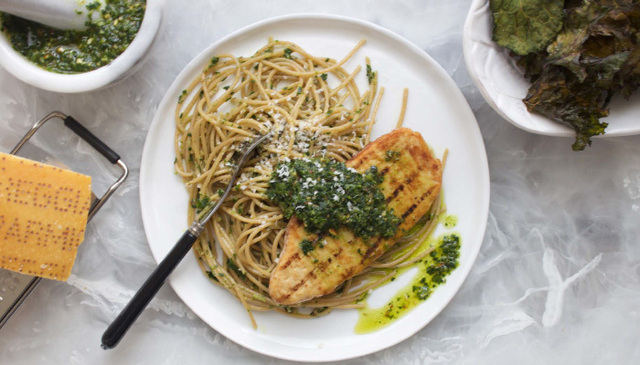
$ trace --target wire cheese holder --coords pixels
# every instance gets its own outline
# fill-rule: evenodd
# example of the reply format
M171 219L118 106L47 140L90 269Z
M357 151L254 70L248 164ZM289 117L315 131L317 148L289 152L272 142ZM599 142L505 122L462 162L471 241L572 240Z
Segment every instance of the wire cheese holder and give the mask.
M126 165L121 159L119 155L71 116L58 111L55 111L48 114L34 124L31 128L11 151L10 153L15 155L44 124L51 120L56 119L62 120L65 126L85 141L106 158L111 164L118 165L122 172L118 179L110 185L106 192L99 199L92 193L92 203L88 213L88 222L92 218L127 178L129 171ZM0 296L0 330L40 282L43 279L39 277L33 277L22 274L14 274L20 276L20 280L18 280L8 288L14 295L9 295L9 298L2 298L8 295L7 288L2 288L3 296Z

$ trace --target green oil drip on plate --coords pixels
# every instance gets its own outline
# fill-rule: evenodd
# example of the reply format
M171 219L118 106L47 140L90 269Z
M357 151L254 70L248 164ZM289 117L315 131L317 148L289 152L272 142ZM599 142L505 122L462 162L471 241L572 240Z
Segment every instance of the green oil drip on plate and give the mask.
M443 224L445 228L449 229L454 228L457 224L458 219L457 216L453 215L446 215L443 220Z
M458 233L447 233L435 238L427 239L422 245L420 251L434 247L433 251L422 260L398 273L399 275L416 266L418 271L406 286L402 287L389 301L379 308L371 308L365 301L365 306L359 310L359 317L354 330L358 335L376 331L388 325L409 312L428 298L439 285L446 282L446 277L457 267L460 253L460 238ZM458 222L456 217L449 215L443 218L446 228L452 227L446 225L446 221L453 222L453 226Z

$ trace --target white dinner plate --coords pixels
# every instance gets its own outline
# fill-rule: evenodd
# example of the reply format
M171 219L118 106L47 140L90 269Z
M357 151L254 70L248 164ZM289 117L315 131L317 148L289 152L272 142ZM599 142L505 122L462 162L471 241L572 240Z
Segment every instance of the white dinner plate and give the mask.
M505 119L521 129L534 133L544 135L574 137L576 132L571 127L535 113L529 113L522 100L526 95L530 84L513 62L507 51L492 41L492 32L493 26L491 13L488 0L473 0L465 24L463 34L463 48L465 60L468 71L474 82L489 105ZM640 93L635 93L628 101L619 96L613 99L610 105L610 115L600 120L608 123L606 134L598 137L608 137L640 134L640 123L637 118L640 113Z
M365 57L370 57L372 68L378 71L379 83L386 89L373 132L374 138L392 129L398 117L404 88L409 87L409 99L404 126L420 131L437 156L442 157L447 148L449 152L444 173L443 190L448 212L459 218L455 230L461 237L460 265L429 299L387 327L372 333L362 335L353 333L358 316L357 310L337 310L324 317L309 319L297 319L274 312L254 312L259 328L253 329L247 313L235 297L211 283L198 266L194 255L189 254L169 278L171 286L190 308L215 330L239 344L257 352L284 359L304 361L332 361L364 355L389 347L407 338L425 326L445 307L460 287L472 266L482 243L489 206L489 176L485 149L476 120L464 97L452 80L438 64L415 45L387 30L363 21L328 15L293 15L266 20L240 30L211 45L185 67L165 95L150 127L144 148L141 166L140 189L143 223L152 253L158 262L163 258L188 226L187 217L188 196L180 178L175 175L173 166L174 110L180 93L203 69L214 55L227 52L240 56L250 56L267 42L269 36L295 42L314 55L341 59L363 38L367 42L345 66L350 70L365 63ZM398 288L386 286L375 290L369 302L394 294ZM366 88L366 77L362 71L357 80L362 90ZM392 284L404 281L400 278Z

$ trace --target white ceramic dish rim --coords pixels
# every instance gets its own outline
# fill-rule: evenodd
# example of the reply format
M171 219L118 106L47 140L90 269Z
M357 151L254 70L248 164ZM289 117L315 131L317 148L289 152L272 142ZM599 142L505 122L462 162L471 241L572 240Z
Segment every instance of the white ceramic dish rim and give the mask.
M465 127L471 130L472 143L484 151L484 143L472 112L459 89L445 71L428 55L407 40L379 26L363 21L340 16L320 14L295 14L264 20L236 31L219 40L200 53L185 67L166 93L151 124L143 152L140 179L140 199L143 210L142 217L146 233L154 259L158 262L165 256L170 247L161 247L153 242L151 229L155 227L153 213L143 211L149 202L155 201L152 194L143 187L156 183L151 177L153 168L145 162L157 161L152 155L153 146L150 142L161 128L164 106L175 101L183 88L192 79L184 77L205 65L218 46L232 39L240 39L254 30L284 21L338 21L361 27L369 32L378 32L407 48L412 52L421 55L423 61L428 62L447 89L454 93L457 99L463 103L459 106L467 121ZM465 239L471 245L468 254L469 264L458 268L455 273L461 280L447 284L453 293L435 307L428 320L404 321L404 331L399 335L387 338L382 343L377 336L371 343L365 343L345 349L339 349L331 352L323 351L307 351L301 348L291 352L281 351L284 345L280 344L274 348L262 345L262 339L246 340L262 334L248 334L240 328L230 328L227 319L218 318L214 319L203 316L204 310L198 306L192 306L186 292L178 285L179 281L173 274L168 280L176 292L194 312L212 327L231 340L252 350L263 354L283 359L314 362L343 360L372 353L393 345L409 337L422 328L444 308L453 297L464 281L470 270L482 244L489 206L489 185L488 164L485 153L480 153L476 162L480 171L478 179L480 205L474 210L479 218L473 225L474 236Z
M487 103L502 117L513 125L528 132L542 135L562 137L574 137L576 132L570 127L535 113L529 113L521 100L526 96L529 83L512 61L508 53L491 40L491 17L489 7L489 0L472 0L463 30L463 52L467 69L474 83ZM609 123L605 134L593 138L598 138L633 135L640 133L640 123L636 123L636 116L640 110L640 106L636 105L640 98L637 92L629 101L623 101L621 97L615 98L610 108L611 115L601 120ZM500 63L500 71L492 71L491 67L496 63Z
M46 90L63 93L77 93L91 91L103 88L121 80L134 70L138 63L142 61L157 35L161 22L164 4L164 0L146 0L146 8L144 17L136 37L123 53L107 65L92 71L76 74L62 74L46 71L25 58L11 47L10 43L4 34L0 34L0 65L17 78L30 85Z

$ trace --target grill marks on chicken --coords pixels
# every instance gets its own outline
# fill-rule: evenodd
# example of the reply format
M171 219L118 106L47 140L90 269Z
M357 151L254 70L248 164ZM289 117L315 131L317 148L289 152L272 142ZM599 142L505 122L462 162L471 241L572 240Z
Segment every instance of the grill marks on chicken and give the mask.
M406 128L399 128L381 137L369 144L345 164L362 174L374 165L384 177L380 187L389 208L402 220L395 235L389 238L373 237L367 240L354 236L353 232L345 228L329 233L320 235L307 232L302 221L294 216L289 221L285 235L285 244L278 263L271 276L269 287L269 293L276 302L285 305L298 303L331 293L343 282L359 273L391 247L427 213L440 192L442 177L442 164L431 152L420 134ZM304 239L312 243L314 248L305 254L299 246Z

